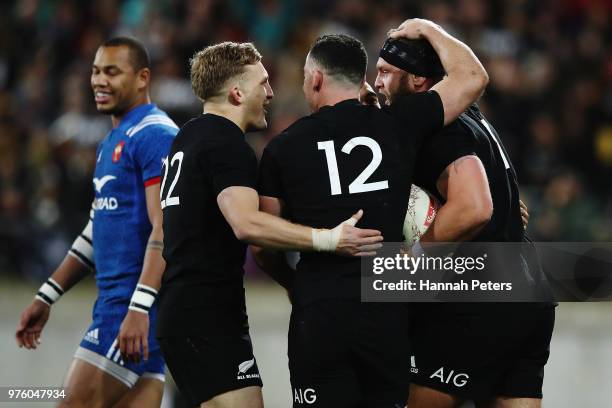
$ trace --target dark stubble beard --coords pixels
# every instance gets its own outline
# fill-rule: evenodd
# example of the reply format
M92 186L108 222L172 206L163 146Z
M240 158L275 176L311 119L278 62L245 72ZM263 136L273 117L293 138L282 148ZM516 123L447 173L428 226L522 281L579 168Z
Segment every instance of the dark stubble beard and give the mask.
M399 97L409 95L413 93L409 90L408 73L402 72L399 79L399 85L396 91L388 97L386 99L389 105L393 103L393 100Z

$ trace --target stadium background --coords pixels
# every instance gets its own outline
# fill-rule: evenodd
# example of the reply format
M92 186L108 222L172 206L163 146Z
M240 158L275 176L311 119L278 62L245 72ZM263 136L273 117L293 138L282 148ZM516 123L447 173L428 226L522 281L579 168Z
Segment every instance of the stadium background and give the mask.
M417 1L301 0L228 1L214 0L111 0L88 2L73 0L21 0L0 3L0 386L59 385L79 340L88 324L91 304L96 296L92 278L81 285L55 305L40 348L36 353L17 349L12 335L20 312L30 300L36 287L58 264L75 235L83 228L91 202L95 146L110 128L110 118L96 113L89 84L90 67L97 46L111 35L132 35L145 43L152 57L152 99L180 125L202 110L188 81L188 59L195 51L208 44L226 40L254 42L263 55L275 93L267 131L247 137L258 155L269 139L307 112L301 89L303 60L312 40L321 33L345 31L366 42L370 58L368 79L373 84L377 52L388 30L410 16L433 19L473 48L489 72L490 82L480 106L499 131L517 169L523 197L532 213L529 231L533 239L544 241L609 241L612 237L612 66L611 30L612 3L608 0L496 0ZM612 407L612 324L610 304L561 304L545 381L545 407ZM289 305L283 293L247 262L249 308L256 352L263 374L267 407L286 407L290 404L285 351Z

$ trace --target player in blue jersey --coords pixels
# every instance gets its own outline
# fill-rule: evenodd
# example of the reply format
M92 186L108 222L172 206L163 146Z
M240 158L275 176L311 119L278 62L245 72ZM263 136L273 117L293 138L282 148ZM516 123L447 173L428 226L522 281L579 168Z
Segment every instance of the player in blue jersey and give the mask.
M40 335L49 316L51 304L94 269L99 293L93 312L93 321L76 352L65 382L67 397L59 406L82 407L108 407L112 406L151 407L160 406L163 391L164 363L160 348L155 338L155 309L153 305L165 266L161 253L163 246L162 214L160 204L160 175L162 162L178 130L174 122L151 102L149 95L150 72L147 52L141 44L133 39L120 37L109 40L98 48L92 67L91 82L98 112L111 115L113 128L98 147L94 178L95 196L89 221L60 265L41 287L35 298L22 314L16 333L17 344L34 350L40 342Z

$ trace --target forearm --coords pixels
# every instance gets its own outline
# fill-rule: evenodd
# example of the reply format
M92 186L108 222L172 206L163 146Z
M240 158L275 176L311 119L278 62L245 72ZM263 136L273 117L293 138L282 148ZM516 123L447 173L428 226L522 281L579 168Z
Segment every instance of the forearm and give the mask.
M93 209L90 214L90 218L87 223L82 232L77 236L68 252L59 266L50 277L53 281L60 285L61 289L65 292L69 290L91 272L95 268L94 263L93 236L93 229L91 217L93 217Z
M477 209L467 209L462 206L448 205L444 205L439 210L432 224L426 232L419 240L423 242L457 242L468 241L477 235L487 223L488 219L482 216Z
M447 33L439 26L430 22L421 24L417 29L422 36L428 40L437 53L444 68L449 78L453 78L473 81L479 83L484 81L488 82L488 76L485 69L469 47L460 41L451 36Z
M50 277L52 279L60 285L64 292L68 291L85 277L90 274L91 270L69 253L68 253L58 267L52 274Z
M313 228L295 224L281 218L266 213L261 211L255 211L248 215L240 227L235 231L238 239L260 246L280 250L313 250Z
M145 251L142 271L139 280L140 284L148 286L157 290L161 287L161 280L166 264L162 256L163 246L163 230L161 225L159 225L154 227L149 237Z

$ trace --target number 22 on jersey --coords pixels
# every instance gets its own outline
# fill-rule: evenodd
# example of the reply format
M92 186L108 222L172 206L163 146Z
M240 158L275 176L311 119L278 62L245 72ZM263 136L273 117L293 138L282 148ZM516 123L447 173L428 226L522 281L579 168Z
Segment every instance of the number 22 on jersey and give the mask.
M382 151L379 144L373 138L362 136L351 138L341 149L342 153L350 154L354 147L359 146L366 146L372 151L372 160L368 165L349 185L349 194L353 194L381 190L390 188L387 180L372 182L367 182L367 180L376 170L382 161ZM334 140L318 142L318 150L324 150L327 162L331 191L331 195L337 195L342 194L340 179L335 150Z
M169 164L168 156L165 157L162 162L162 166L164 170L164 174L160 190L161 207L162 211L165 207L169 206L180 205L180 200L179 196L172 196L173 191L178 181L180 175L184 153L181 151L175 153ZM164 188L168 177L169 171L169 167L175 168L174 163L178 161L176 172L168 190L165 199L163 198L164 192Z

